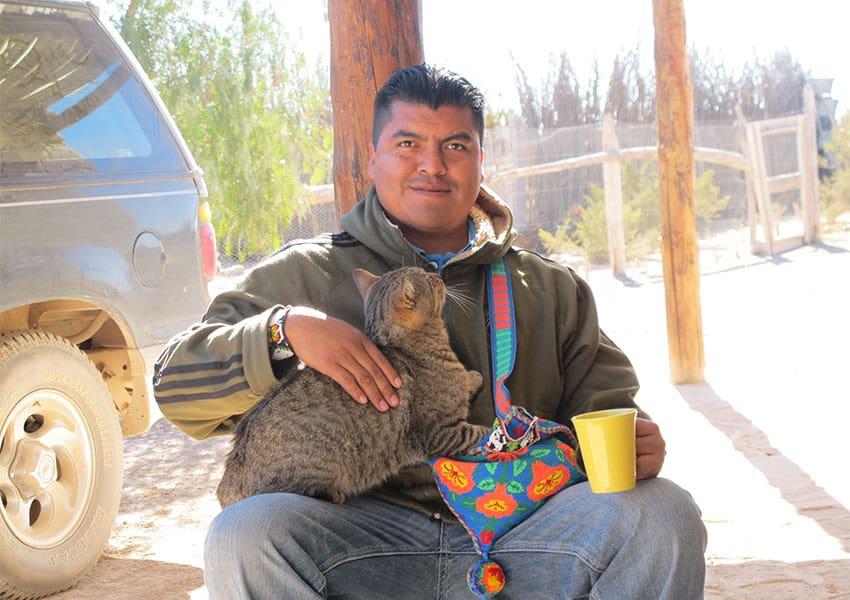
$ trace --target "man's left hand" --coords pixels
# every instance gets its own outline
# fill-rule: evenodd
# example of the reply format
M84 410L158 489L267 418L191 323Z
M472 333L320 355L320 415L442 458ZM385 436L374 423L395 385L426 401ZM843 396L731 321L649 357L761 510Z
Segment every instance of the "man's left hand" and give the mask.
M639 480L651 478L657 476L661 469L665 458L666 450L666 445L657 424L650 420L641 418L636 418L636 478Z

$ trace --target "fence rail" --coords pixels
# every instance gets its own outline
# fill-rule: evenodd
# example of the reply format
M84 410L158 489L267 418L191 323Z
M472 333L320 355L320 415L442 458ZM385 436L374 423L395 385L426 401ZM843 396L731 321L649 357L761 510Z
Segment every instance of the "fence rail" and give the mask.
M491 182L495 182L510 178L514 178L556 173L566 170L598 165L602 165L606 162L613 162L633 160L648 160L657 159L658 150L657 146L645 146L620 149L600 152L528 166L516 167L489 174L486 179ZM700 147L695 147L695 161L711 163L745 171L750 168L750 161L742 154L726 150Z

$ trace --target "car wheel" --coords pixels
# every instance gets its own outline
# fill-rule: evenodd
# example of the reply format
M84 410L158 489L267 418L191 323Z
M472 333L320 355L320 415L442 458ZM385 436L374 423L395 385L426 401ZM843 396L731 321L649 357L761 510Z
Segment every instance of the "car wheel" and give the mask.
M111 532L121 497L123 478L123 440L116 412L107 388L99 372L83 353L66 339L40 331L14 331L0 334L0 597L37 598L71 587L95 564Z

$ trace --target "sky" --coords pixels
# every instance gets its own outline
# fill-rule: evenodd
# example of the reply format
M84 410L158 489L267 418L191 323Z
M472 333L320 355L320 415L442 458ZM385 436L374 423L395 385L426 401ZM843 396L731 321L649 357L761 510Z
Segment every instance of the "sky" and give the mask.
M539 85L550 69L550 59L566 52L582 84L586 82L593 60L598 60L603 81L609 75L611 62L619 50L627 51L639 46L642 64L649 71L653 66L652 0L422 0L425 60L457 71L483 90L490 106L497 108L517 108L514 62L523 66L532 84ZM777 50L787 49L813 77L834 79L832 97L838 100L837 117L850 110L850 0L685 0L687 44L710 53L735 73L752 57L770 58ZM326 18L326 0L272 0L281 20L309 57L329 63L329 30ZM122 0L104 0L109 15Z
M640 47L641 61L649 71L653 65L653 32L651 0L468 0L422 0L425 60L447 67L467 77L484 92L491 107L516 107L514 60L527 70L530 82L539 83L550 69L550 57L566 52L583 83L595 57L605 79L616 51ZM709 52L735 72L752 56L767 57L785 47L814 77L835 78L832 97L838 100L838 116L850 109L850 2L843 0L684 0L688 44ZM319 0L279 0L276 6L289 30L300 33L305 50L310 56L328 56L328 28L324 13L324 3Z

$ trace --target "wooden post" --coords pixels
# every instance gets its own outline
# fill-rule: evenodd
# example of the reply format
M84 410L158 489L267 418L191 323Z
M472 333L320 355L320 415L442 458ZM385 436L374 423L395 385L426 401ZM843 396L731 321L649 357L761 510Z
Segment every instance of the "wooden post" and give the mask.
M798 156L798 169L800 176L801 203L804 225L804 242L810 244L820 240L820 232L818 158L816 124L817 115L814 90L810 83L804 87L804 110L797 136Z
M752 150L747 138L747 121L740 104L736 104L734 108L737 122L737 140L742 154L749 162L748 168L743 169L745 181L747 200L747 219L750 235L750 251L753 252L757 242L756 233L757 224L756 205L756 196L755 187L753 179L753 165Z
M655 40L656 90L658 117L659 183L662 223L662 250L667 316L668 342L672 382L678 384L704 381L704 357L701 315L699 262L694 202L695 170L693 147L693 93L689 73L685 37L685 20L683 0L653 0Z
M609 262L615 277L625 277L625 249L622 198L622 189L621 166L619 157L607 158L603 164L603 176L608 240ZM615 153L619 152L619 145L616 135L616 122L612 115L606 113L603 118L602 131L602 147L605 152Z
M334 158L333 173L337 221L368 193L371 183L366 172L368 160L368 146L371 141L372 111L375 94L392 72L401 67L422 63L424 59L421 24L421 0L330 0L328 6L331 43L331 86L334 132Z
M757 253L765 253L770 256L775 255L775 233L771 194L768 179L764 150L764 138L760 121L756 121L747 124L747 138L751 149L752 163L752 168L754 176L755 190L759 215L765 239L763 246L756 244Z

